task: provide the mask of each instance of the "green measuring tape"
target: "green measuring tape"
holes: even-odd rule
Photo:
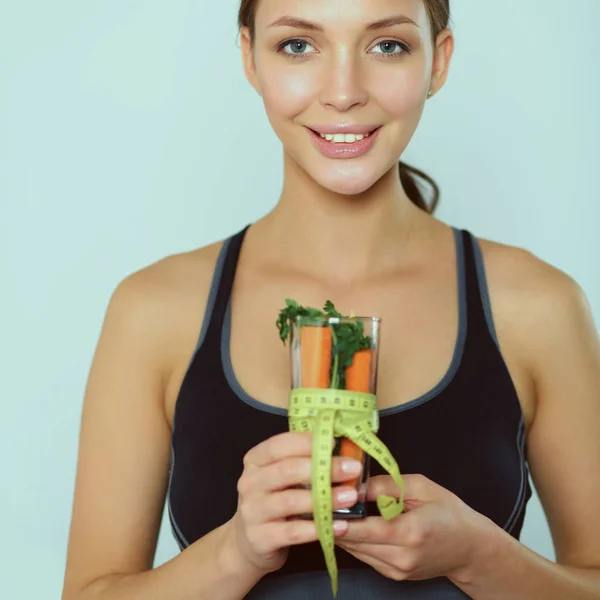
[[[379,421],[375,395],[345,390],[298,388],[290,391],[288,415],[290,431],[313,432],[311,484],[313,501],[313,516],[332,585],[333,596],[337,598],[338,586],[338,572],[336,560],[333,527],[333,511],[331,478],[332,438],[342,436],[348,438],[378,462],[390,474],[400,490],[400,498],[384,495],[378,496],[376,502],[383,519],[389,520],[402,513],[404,506],[404,484],[397,463],[388,449],[375,435],[379,428]]]

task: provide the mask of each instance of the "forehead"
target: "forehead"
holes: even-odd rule
[[[321,25],[325,31],[334,31],[350,28],[361,28],[371,21],[397,15],[407,16],[423,28],[427,25],[428,19],[425,0],[259,0],[256,15],[256,25],[257,29],[267,28],[272,22],[283,16],[291,16],[315,22]]]

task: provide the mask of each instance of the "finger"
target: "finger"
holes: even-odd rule
[[[244,457],[243,462],[246,467],[260,467],[268,465],[290,456],[311,456],[312,450],[313,436],[312,432],[289,432],[289,431],[270,437],[249,450]],[[335,440],[332,438],[332,450],[335,446]]]
[[[369,517],[362,521],[350,521],[348,530],[343,536],[343,541],[353,544],[359,543],[383,545],[389,545],[399,548],[413,549],[422,545],[430,534],[436,517],[437,507],[434,503],[430,503],[418,509],[401,514],[390,520],[385,520],[381,517]]]
[[[311,481],[312,463],[309,457],[291,457],[276,462],[259,469],[252,470],[244,475],[244,480],[241,484],[242,491],[265,492],[277,491],[297,485],[310,485]],[[362,468],[361,462],[349,458],[333,457],[331,467],[331,482],[341,482],[355,479]],[[350,469],[351,465],[357,465],[358,471]]]
[[[366,552],[356,549],[350,547],[346,548],[341,544],[339,544],[342,548],[366,564],[371,566],[385,576],[396,581],[399,581],[407,579],[407,574],[401,571],[392,565]]]
[[[408,577],[414,575],[419,563],[418,555],[414,550],[396,546],[397,545],[387,545],[356,543],[348,543],[343,540],[336,539],[335,543],[347,551],[352,553],[357,552],[370,557],[377,561],[403,573]]]
[[[340,537],[335,543],[347,551],[358,552],[370,556],[374,559],[393,567],[396,567],[400,553],[400,549],[396,546],[380,544],[358,543],[348,542]]]
[[[313,434],[309,432],[289,432],[289,431],[271,437],[255,446],[248,451],[244,457],[243,461],[245,466],[250,467],[263,467],[289,457],[296,456],[311,456]]]
[[[419,474],[402,475],[403,483],[404,500],[408,503],[409,507],[436,500],[441,497],[443,488],[423,475]],[[390,475],[378,475],[368,479],[367,498],[368,501],[376,501],[377,497],[382,494],[391,496],[396,498],[400,498],[400,489],[393,479]]]
[[[296,517],[300,515],[313,513],[313,504],[312,491],[308,489],[290,489],[269,494],[263,502],[258,503],[256,510],[256,515],[252,515],[252,521],[257,522],[262,522],[291,517]],[[333,508],[335,509],[351,507],[356,503],[357,497],[356,489],[348,486],[340,486],[333,489]]]
[[[396,498],[400,498],[400,490],[390,475],[378,475],[376,476],[371,476],[368,480],[367,493],[366,497],[367,501],[376,501],[377,497],[382,494],[391,496]]]
[[[388,544],[395,543],[398,536],[396,532],[396,521],[401,519],[406,515],[400,515],[389,521],[385,521],[382,517],[374,516],[361,520],[351,521],[347,530],[341,538],[344,542],[355,543]]]
[[[255,535],[256,539],[255,549],[259,552],[267,554],[288,546],[308,543],[318,540],[318,535],[314,521],[298,519],[296,520],[272,522],[257,527]],[[333,524],[334,528],[334,534],[337,535],[347,526],[345,521],[334,520]]]

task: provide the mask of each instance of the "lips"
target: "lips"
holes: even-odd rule
[[[328,158],[339,159],[344,159],[357,158],[368,153],[375,144],[379,134],[381,127],[375,128],[370,135],[352,143],[340,142],[342,143],[336,143],[325,139],[312,129],[307,127],[306,129],[317,150],[324,156]],[[343,133],[351,133],[347,131]]]
[[[369,129],[366,129],[362,127],[353,127],[344,129],[340,129],[336,130],[333,128],[318,130],[308,127],[311,131],[317,135],[326,134],[334,135],[339,134],[372,134],[376,131],[382,127],[380,126]]]

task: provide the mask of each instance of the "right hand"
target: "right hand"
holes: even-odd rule
[[[269,438],[248,451],[244,458],[244,470],[238,482],[238,508],[231,520],[226,523],[225,544],[224,552],[241,560],[245,566],[249,566],[264,574],[277,570],[283,566],[289,553],[289,546],[316,541],[318,537],[314,520],[290,519],[294,515],[313,513],[312,491],[308,489],[292,489],[298,484],[311,484],[311,463],[312,433],[288,432]],[[352,459],[332,457],[332,482],[350,481],[356,478],[362,467],[361,463]],[[333,508],[352,507],[356,502],[356,488],[341,485],[333,488]],[[347,530],[347,522],[343,520],[334,520],[334,534],[340,535]],[[358,464],[359,471],[343,472],[343,464]],[[354,494],[344,500],[340,499],[343,492]]]

